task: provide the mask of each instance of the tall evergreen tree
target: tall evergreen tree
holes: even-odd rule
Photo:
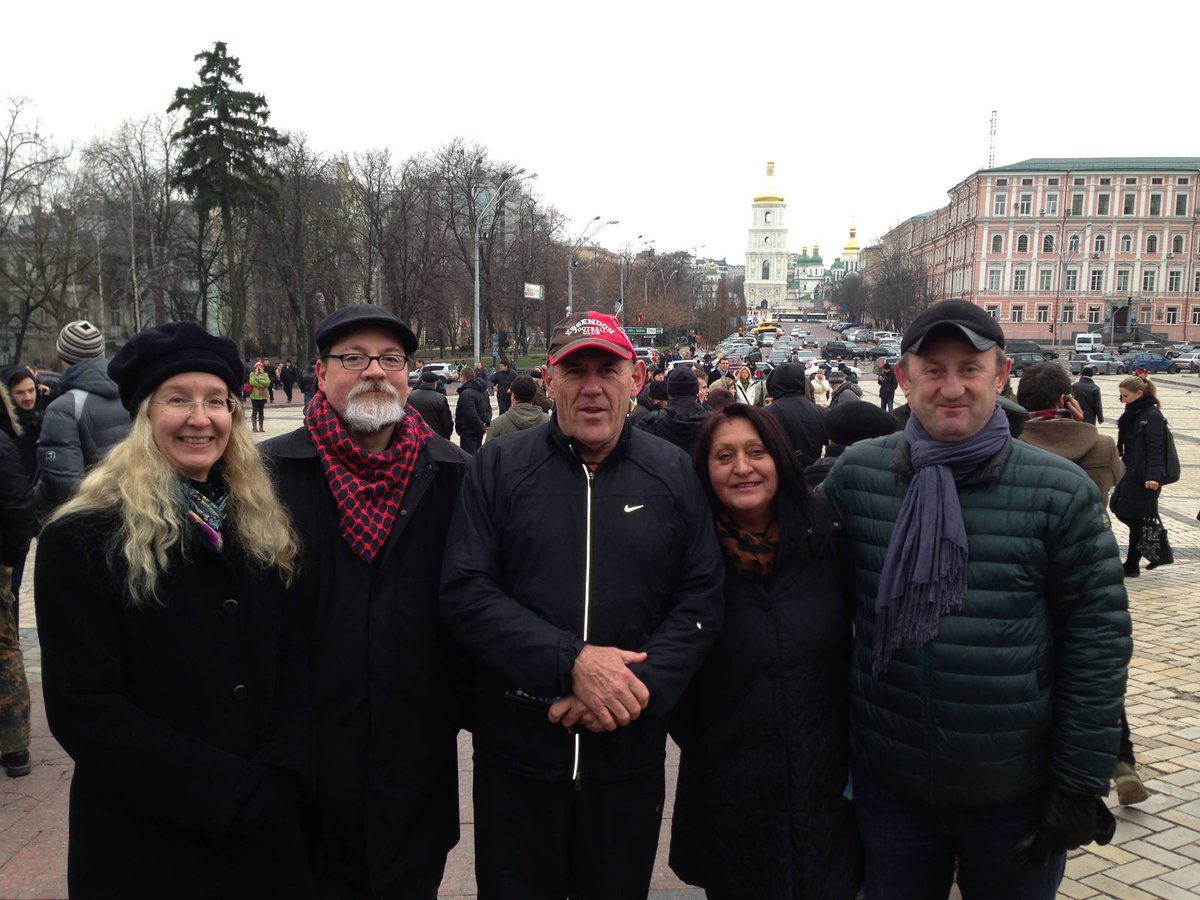
[[[228,272],[231,336],[240,342],[246,318],[245,277],[236,263],[233,213],[273,204],[276,194],[275,181],[282,177],[268,162],[269,149],[287,144],[287,139],[268,124],[269,112],[264,96],[233,87],[242,83],[239,59],[228,55],[225,42],[216,42],[212,51],[201,52],[193,58],[200,62],[199,83],[187,88],[178,88],[167,112],[186,111],[186,120],[173,137],[183,145],[171,183],[186,192],[202,222],[216,210],[220,213]],[[207,320],[207,296],[201,298],[203,314]]]

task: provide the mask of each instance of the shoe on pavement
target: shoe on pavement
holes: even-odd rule
[[[1123,565],[1124,573],[1126,578],[1138,577],[1140,573],[1140,567],[1138,562],[1130,563],[1126,561]]]
[[[1140,803],[1148,799],[1150,795],[1133,767],[1128,762],[1120,761],[1115,766],[1112,777],[1118,793],[1118,800],[1121,805],[1130,805]]]
[[[19,751],[0,753],[0,763],[5,767],[8,777],[17,778],[31,773],[31,759],[27,748]]]

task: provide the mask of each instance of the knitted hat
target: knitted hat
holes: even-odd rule
[[[691,366],[681,365],[672,369],[668,374],[666,379],[667,391],[670,397],[682,396],[697,397],[699,390],[699,381]]]
[[[84,359],[100,357],[104,352],[104,338],[102,332],[87,320],[77,320],[69,323],[61,329],[56,344],[56,349],[59,356],[66,364],[72,365]]]
[[[667,400],[671,397],[667,383],[662,381],[656,382],[651,382],[648,387],[648,395],[650,399],[663,401]]]
[[[873,403],[855,402],[838,405],[830,410],[825,417],[826,430],[831,441],[846,446],[861,440],[888,435],[896,430],[897,422],[894,416],[884,411]]]
[[[235,343],[228,338],[212,335],[195,322],[176,322],[160,325],[140,332],[115,354],[108,366],[108,375],[118,386],[122,405],[134,416],[142,401],[162,383],[173,376],[185,373],[200,372],[216,375],[228,386],[231,395],[240,395],[243,368]]]

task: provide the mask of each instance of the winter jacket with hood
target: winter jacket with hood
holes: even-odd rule
[[[83,360],[69,367],[60,380],[60,395],[47,408],[38,445],[34,494],[35,506],[43,516],[72,496],[87,469],[100,460],[107,450],[124,438],[131,426],[131,417],[121,404],[117,385],[107,375],[108,359],[97,357]]]
[[[516,402],[503,414],[498,416],[491,424],[485,440],[489,441],[497,437],[537,426],[549,421],[549,415],[532,403]]]
[[[697,437],[708,411],[693,397],[679,396],[670,398],[667,407],[654,412],[635,423],[639,429],[668,441],[681,449],[690,456]]]
[[[552,416],[550,423],[489,442],[472,458],[453,519],[443,567],[441,606],[443,622],[475,660],[472,714],[475,759],[524,777],[551,780],[615,780],[652,772],[664,762],[667,717],[718,636],[722,614],[722,563],[705,495],[689,459],[676,448],[636,429],[626,420],[616,448],[592,472]],[[647,661],[629,667],[649,690],[650,704],[637,720],[612,732],[593,733],[579,728],[577,737],[547,718],[545,705],[522,701],[517,691],[545,700],[570,693],[572,668],[585,643],[647,651]]]
[[[9,389],[0,384],[0,430],[12,438],[19,452],[21,462],[25,470],[28,484],[32,485],[37,465],[37,445],[47,404],[45,397],[39,391],[36,396],[36,403],[33,409],[27,410],[19,407],[13,399]]]
[[[477,376],[462,384],[457,390],[458,400],[455,412],[455,425],[457,433],[461,436],[468,436],[482,440],[486,427],[490,424],[492,412],[486,385],[482,377]]]
[[[785,363],[770,373],[767,383],[767,389],[774,402],[764,410],[782,424],[790,439],[802,466],[807,467],[820,458],[828,437],[824,422],[825,411],[806,397],[806,378],[803,365],[796,363]]]

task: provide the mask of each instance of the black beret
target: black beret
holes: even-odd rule
[[[1004,347],[1006,342],[1004,334],[997,320],[980,307],[968,301],[955,299],[938,303],[922,312],[905,331],[900,349],[902,353],[918,353],[924,338],[933,331],[941,327],[955,328],[961,335],[969,340],[976,350],[981,352],[995,346]]]
[[[182,373],[197,372],[210,373],[222,379],[228,387],[231,395],[241,395],[243,365],[234,342],[229,338],[212,335],[195,322],[173,322],[147,329],[135,335],[114,355],[107,368],[109,377],[117,384],[122,404],[133,416],[144,399],[169,378]]]
[[[318,327],[314,338],[319,350],[326,354],[337,339],[347,333],[354,330],[373,327],[391,331],[397,335],[406,354],[411,354],[416,351],[418,344],[416,336],[409,326],[388,309],[374,304],[358,304],[340,308],[326,317]]]

